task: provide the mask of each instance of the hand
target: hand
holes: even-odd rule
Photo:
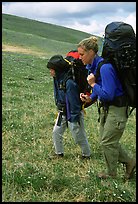
[[[92,101],[92,98],[91,100],[90,96],[83,94],[85,93],[80,93],[80,100],[81,98],[82,102],[84,102],[88,103]]]
[[[87,80],[90,86],[93,87],[95,84],[95,78],[94,74],[90,73],[92,74],[88,75]]]
[[[86,96],[84,93],[80,93],[80,99],[84,102],[85,102]]]

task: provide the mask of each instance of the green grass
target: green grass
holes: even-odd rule
[[[22,48],[28,48],[34,51],[36,51],[42,53],[45,58],[48,58],[55,54],[55,53],[64,55],[70,50],[74,50],[72,49],[76,48],[76,44],[66,42],[66,43],[59,41],[61,42],[54,40],[49,40],[48,38],[44,38],[39,36],[26,33],[17,32],[6,29],[3,29],[2,33],[3,37],[3,43],[6,45],[18,46]]]
[[[53,95],[53,81],[46,66],[47,61],[45,58],[41,58],[30,55],[21,54],[17,53],[3,52],[2,59],[2,201],[5,202],[88,202],[136,202],[136,182],[135,178],[126,182],[123,181],[124,170],[122,166],[118,166],[118,176],[115,180],[111,179],[104,181],[97,179],[96,174],[106,166],[100,150],[98,130],[98,115],[96,106],[94,105],[86,109],[85,125],[92,152],[92,158],[88,161],[83,161],[78,157],[81,153],[79,147],[76,146],[72,137],[68,129],[65,133],[64,138],[65,158],[52,160],[47,156],[53,152],[52,131],[57,111],[55,107]],[[136,114],[134,110],[128,121],[126,129],[121,141],[124,147],[132,156],[136,154]]]

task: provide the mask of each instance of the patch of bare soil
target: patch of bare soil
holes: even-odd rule
[[[46,53],[39,52],[29,49],[18,46],[4,45],[6,44],[2,45],[2,51],[9,52],[15,52],[19,53],[30,54],[40,56],[46,56]]]

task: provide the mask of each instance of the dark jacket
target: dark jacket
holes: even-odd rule
[[[82,108],[82,105],[79,94],[78,86],[74,80],[72,79],[68,79],[66,83],[66,88],[67,89],[63,90],[60,85],[62,84],[63,79],[66,72],[64,72],[59,74],[55,77],[54,78],[54,93],[55,101],[57,108],[60,106],[65,106],[66,108],[66,112],[67,120],[71,122],[79,122],[80,120],[80,112]]]

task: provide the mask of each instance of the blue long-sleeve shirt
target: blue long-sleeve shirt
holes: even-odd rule
[[[80,112],[82,108],[82,106],[79,94],[78,87],[77,83],[73,80],[72,79],[68,79],[66,83],[66,91],[63,91],[65,90],[59,88],[59,84],[61,84],[63,80],[64,76],[65,73],[62,73],[62,74],[55,78],[54,79],[54,93],[55,101],[56,105],[60,104],[64,104],[66,106],[67,110],[67,117],[68,121],[73,122],[79,122],[80,120]]]
[[[100,69],[100,75],[98,79],[96,84],[94,86],[92,90],[91,99],[94,100],[98,98],[100,101],[105,102],[113,101],[116,98],[114,97],[120,96],[124,94],[121,83],[120,82],[117,75],[116,71],[110,63],[105,63],[107,64],[103,64]],[[97,55],[96,56],[92,64],[87,65],[86,67],[89,71],[89,73],[91,73],[96,74],[96,70],[98,66],[99,62],[103,60],[103,58]]]

